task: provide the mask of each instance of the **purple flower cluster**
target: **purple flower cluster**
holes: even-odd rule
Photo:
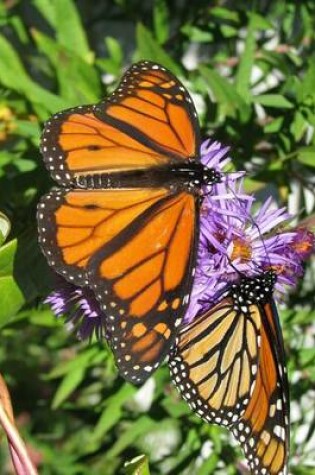
[[[185,321],[191,321],[196,315],[209,309],[229,283],[239,280],[240,275],[250,277],[267,270],[273,270],[277,275],[275,299],[280,299],[286,292],[286,286],[294,286],[303,272],[303,260],[307,259],[314,250],[314,235],[306,229],[288,229],[287,223],[291,218],[285,208],[277,208],[270,197],[257,211],[252,211],[256,204],[255,199],[244,192],[242,175],[233,173],[226,176],[222,183],[213,186],[212,193],[205,196],[201,209],[200,235],[196,271],[189,307],[185,317]],[[226,157],[228,149],[217,142],[212,143],[210,141],[202,143],[202,162],[209,167],[221,168],[229,163],[230,159]]]
[[[74,331],[79,340],[91,339],[94,334],[98,340],[106,337],[105,324],[105,315],[101,310],[100,306],[93,293],[88,287],[78,287],[68,282],[59,275],[56,279],[55,290],[46,298],[44,302],[49,304],[56,317],[65,317],[67,326],[70,331]]]
[[[273,270],[277,276],[275,298],[281,298],[286,292],[287,286],[294,286],[303,272],[303,263],[314,250],[314,235],[305,228],[289,229],[288,224],[290,217],[285,208],[277,208],[269,197],[259,209],[253,196],[247,194],[243,188],[243,172],[225,173],[222,183],[212,186],[210,191],[205,190],[205,197],[201,205],[200,234],[195,277],[188,310],[184,321],[190,321],[198,314],[210,308],[227,285],[238,280],[241,275],[250,277],[267,270]],[[57,316],[66,315],[68,320],[77,331],[78,338],[90,338],[93,333],[100,338],[105,336],[105,319],[92,291],[87,288],[78,288],[64,281],[46,300]],[[228,147],[223,147],[220,143],[207,140],[201,145],[201,159],[203,164],[220,172],[229,164]]]

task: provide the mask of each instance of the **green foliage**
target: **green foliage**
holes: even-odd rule
[[[10,1],[0,0],[0,322],[2,334],[0,353],[3,373],[12,392],[18,423],[43,474],[142,474],[170,474],[242,474],[239,463],[242,455],[226,431],[203,423],[193,415],[172,386],[166,365],[143,389],[135,388],[118,378],[111,356],[105,345],[78,343],[52,315],[42,301],[53,286],[52,276],[37,244],[35,212],[39,197],[52,186],[38,149],[43,122],[53,113],[68,107],[94,102],[104,97],[117,83],[125,66],[138,59],[150,59],[162,63],[182,79],[191,92],[197,104],[204,136],[210,135],[230,146],[236,168],[248,170],[245,186],[263,201],[270,191],[280,204],[290,203],[291,211],[303,218],[314,212],[315,122],[315,3],[311,0],[300,2],[280,0],[276,2],[176,1],[157,0],[148,3],[137,0],[78,2],[71,0],[20,0]],[[314,474],[314,314],[314,267],[309,265],[298,289],[281,312],[290,374],[292,399],[292,474]],[[0,465],[4,466],[6,456],[4,450],[0,454]]]

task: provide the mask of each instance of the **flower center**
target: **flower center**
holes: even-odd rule
[[[314,248],[314,234],[309,231],[305,229],[301,228],[298,230],[298,234],[294,240],[292,244],[292,248],[293,248],[295,252],[302,256],[309,257],[312,252],[313,252]]]
[[[233,248],[231,258],[232,261],[238,259],[242,261],[248,261],[251,259],[252,253],[252,249],[250,244],[246,241],[240,238],[237,238],[233,239]]]

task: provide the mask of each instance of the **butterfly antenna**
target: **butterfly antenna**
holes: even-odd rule
[[[237,201],[240,207],[242,212],[245,212],[247,220],[248,219],[249,220],[253,227],[255,227],[258,233],[261,242],[264,249],[264,253],[266,258],[268,262],[268,267],[272,268],[270,258],[265,242],[263,235],[258,224],[250,213],[247,209],[245,204],[243,204],[242,199],[238,197],[236,192],[234,190],[229,184],[229,181],[227,176],[226,184],[228,189],[235,198]],[[260,271],[261,273],[261,267],[259,266],[257,262],[253,261],[252,262]]]

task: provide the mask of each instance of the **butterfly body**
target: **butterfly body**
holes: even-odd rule
[[[117,89],[107,100],[95,105],[81,106],[56,114],[47,122],[42,136],[41,149],[46,167],[59,186],[43,197],[38,206],[39,239],[43,252],[53,269],[74,284],[91,288],[99,302],[106,318],[106,332],[120,372],[126,380],[140,384],[156,369],[168,353],[188,304],[194,274],[196,250],[199,233],[199,209],[204,187],[221,180],[220,174],[203,166],[200,161],[200,134],[196,111],[187,91],[174,75],[161,66],[144,60],[132,66],[126,73]]]
[[[253,474],[282,475],[286,473],[289,448],[289,398],[288,385],[284,362],[284,351],[279,321],[275,305],[272,299],[275,276],[272,272],[266,272],[254,278],[243,278],[239,284],[233,284],[214,307],[181,330],[171,353],[169,362],[172,378],[179,391],[195,413],[207,422],[229,427],[242,446]]]
[[[177,192],[183,190],[190,192],[197,196],[201,196],[203,186],[212,185],[221,181],[221,175],[214,170],[206,167],[198,161],[190,160],[187,165],[177,164],[160,166],[149,169],[139,169],[120,172],[102,173],[98,173],[75,176],[75,187],[83,189],[95,189],[122,188],[126,189],[139,188],[164,187]]]

